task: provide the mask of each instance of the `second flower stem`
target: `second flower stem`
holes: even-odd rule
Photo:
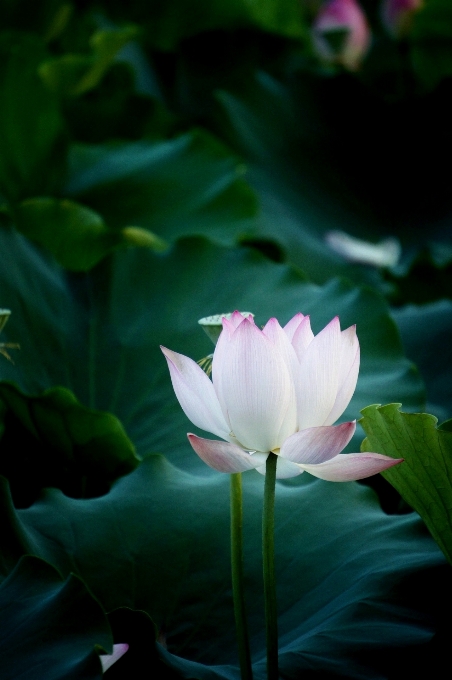
[[[231,567],[234,609],[241,675],[241,680],[253,680],[252,669],[246,614],[244,586],[243,559],[243,515],[242,492],[242,482],[241,473],[232,473],[230,477],[231,539]]]
[[[278,680],[279,675],[278,666],[278,639],[276,585],[274,557],[274,517],[275,491],[277,456],[271,452],[268,456],[266,462],[266,469],[262,526],[264,596],[265,602],[267,657],[267,680]]]

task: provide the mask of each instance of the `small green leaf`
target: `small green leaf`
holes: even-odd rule
[[[96,87],[113,62],[118,52],[131,40],[137,37],[138,27],[130,25],[122,29],[106,29],[98,31],[91,37],[90,44],[93,51],[92,55],[74,54],[68,54],[44,61],[39,68],[39,74],[45,83],[52,91],[64,96],[79,96]]]
[[[71,574],[65,582],[54,567],[37,557],[27,556],[21,558],[13,572],[5,579],[0,587],[0,615],[2,623],[0,631],[1,680],[34,680],[38,677],[47,680],[100,680],[102,676],[101,664],[94,647],[98,645],[111,653],[112,637],[107,620],[100,606],[77,576]]]
[[[360,422],[367,435],[361,446],[361,451],[372,451],[399,458],[403,456],[404,462],[382,473],[401,495],[421,516],[450,563],[452,562],[452,433],[436,428],[437,420],[433,415],[424,413],[412,414],[399,412],[400,404],[390,404],[385,406],[372,405],[362,410],[363,417]]]
[[[134,227],[126,227],[122,229],[109,229],[99,214],[84,206],[68,199],[61,200],[43,197],[26,199],[14,209],[15,226],[30,239],[47,248],[64,267],[73,271],[85,271],[91,268],[104,257],[116,248],[130,246],[148,247],[159,252],[167,247],[162,239],[150,232]]]
[[[110,413],[94,411],[82,406],[68,389],[57,387],[46,390],[41,396],[28,397],[12,384],[0,383],[0,397],[5,407],[3,418],[5,427],[1,443],[0,472],[9,478],[16,506],[30,505],[41,489],[47,486],[54,486],[73,496],[91,496],[108,491],[109,485],[117,478],[132,471],[139,463],[133,446],[119,420]]]

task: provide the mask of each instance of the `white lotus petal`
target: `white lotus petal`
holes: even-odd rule
[[[244,448],[264,452],[280,447],[278,436],[293,396],[293,383],[284,359],[269,339],[253,324],[246,319],[236,329],[229,341],[227,351],[222,354],[220,369],[220,386],[223,400],[226,406],[232,431],[237,439]]]
[[[330,413],[323,424],[328,425],[332,424],[340,417],[347,407],[354,393],[358,377],[360,362],[360,349],[358,339],[356,335],[356,326],[352,326],[341,333],[341,357],[338,381],[338,390],[335,402]]]
[[[264,465],[268,454],[260,453],[249,453],[243,450],[234,444],[222,441],[205,439],[190,433],[187,435],[193,449],[204,462],[214,469],[221,472],[230,473],[242,472],[248,470]]]
[[[185,414],[193,424],[202,429],[227,439],[230,429],[224,417],[212,383],[198,364],[188,357],[165,348],[161,347],[163,353],[166,357],[175,394]]]
[[[102,669],[104,673],[120,658],[126,653],[129,648],[129,644],[124,643],[113,644],[113,653],[109,655],[105,654],[99,655],[102,666]]]
[[[291,377],[291,394],[287,411],[278,434],[277,440],[281,443],[297,429],[297,409],[295,387],[295,381],[298,375],[299,363],[294,350],[290,342],[288,337],[276,319],[272,318],[267,323],[262,331],[273,343],[277,352],[283,357]]]
[[[298,413],[298,425],[300,430],[324,424],[334,405],[338,389],[338,383],[341,355],[341,336],[339,320],[336,316],[312,341],[306,349],[300,359],[300,369],[299,378],[296,382]]]
[[[283,329],[287,335],[290,342],[291,342],[294,334],[304,317],[304,315],[298,312],[284,327]]]
[[[300,466],[278,455],[277,463],[276,478],[279,479],[284,479],[289,478],[300,475],[303,471]],[[256,467],[256,471],[263,475],[267,474],[266,473],[266,465],[262,465],[261,467]]]
[[[357,480],[371,476],[397,464],[403,462],[403,459],[395,459],[376,453],[351,453],[349,454],[340,454],[330,460],[317,465],[313,464],[301,464],[300,468],[317,477],[327,481],[343,482]]]
[[[318,464],[326,461],[338,455],[350,441],[356,429],[356,421],[352,421],[336,426],[324,426],[305,429],[298,432],[287,438],[282,445],[279,455],[284,458],[295,463]]]
[[[306,350],[314,338],[314,335],[311,329],[310,322],[310,317],[306,315],[300,323],[294,333],[292,340],[292,346],[293,346],[298,359],[300,361]]]

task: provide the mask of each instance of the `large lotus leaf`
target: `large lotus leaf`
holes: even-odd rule
[[[94,648],[97,644],[111,652],[112,640],[107,620],[100,606],[77,576],[70,575],[65,582],[53,566],[36,557],[26,556],[21,558],[16,567],[3,582],[0,587],[0,614],[2,623],[0,633],[1,680],[34,680],[38,677],[47,680],[100,680],[102,673],[100,660]]]
[[[70,391],[60,387],[50,388],[41,395],[29,397],[10,384],[0,382],[0,402],[4,408],[2,438],[0,442],[0,473],[9,479],[16,507],[22,507],[32,504],[41,488],[52,486],[62,489],[66,494],[77,497],[88,497],[105,493],[112,481],[134,469],[139,464],[134,448],[118,419],[111,414],[93,411],[81,405]]]
[[[374,451],[394,457],[404,457],[404,463],[383,473],[385,477],[411,506],[421,515],[432,534],[451,564],[452,561],[452,432],[439,430],[436,426],[437,419],[429,414],[407,414],[399,411],[400,404],[391,404],[384,406],[369,406],[362,411],[363,415],[361,422],[367,436],[363,443],[363,450],[370,446]]]
[[[11,202],[32,195],[54,192],[60,186],[65,160],[65,151],[63,129],[57,98],[48,91],[40,79],[37,72],[38,64],[47,56],[42,41],[35,36],[13,32],[1,34],[0,42],[0,193]]]
[[[134,472],[118,481],[110,493],[100,498],[82,501],[71,499],[56,490],[49,490],[31,508],[15,512],[5,489],[2,551],[9,562],[23,550],[32,551],[51,562],[64,574],[71,570],[79,574],[107,611],[122,606],[143,610],[152,616],[168,649],[163,658],[186,677],[213,678],[238,678],[229,568],[229,476],[217,473],[207,478],[178,470],[160,456],[150,455]],[[329,671],[355,678],[387,677],[390,651],[397,657],[397,649],[426,642],[432,635],[430,615],[444,605],[441,569],[446,562],[417,515],[386,516],[372,491],[355,483],[337,484],[320,481],[304,474],[301,485],[276,485],[276,560],[278,583],[280,662],[284,677],[297,678],[302,670]],[[254,471],[244,475],[245,576],[255,677],[265,679],[265,638],[262,594],[260,520],[264,478]]]
[[[198,360],[212,352],[213,346],[196,322],[203,316],[238,309],[253,311],[260,325],[274,315],[284,324],[298,311],[311,315],[314,331],[319,332],[335,315],[339,315],[343,329],[356,322],[362,351],[361,370],[357,390],[343,418],[356,418],[360,409],[370,403],[399,400],[409,409],[423,409],[423,389],[417,373],[403,355],[396,327],[382,298],[374,292],[337,280],[320,287],[307,282],[295,269],[270,262],[253,250],[220,248],[203,239],[182,240],[168,253],[158,255],[142,248],[118,253],[88,274],[67,275],[60,269],[47,263],[25,239],[15,232],[3,230],[0,235],[5,266],[2,272],[2,304],[12,310],[11,319],[2,334],[7,340],[21,343],[15,366],[3,359],[0,369],[3,378],[15,382],[27,393],[36,394],[56,383],[68,387],[85,406],[117,414],[140,454],[157,450],[167,453],[173,462],[186,468],[207,469],[192,452],[184,435],[193,428],[183,413],[173,393],[166,362],[159,349],[160,344]],[[351,445],[358,452],[360,436]]]
[[[449,184],[442,168],[450,148],[449,119],[443,112],[449,109],[450,93],[413,100],[386,101],[372,93],[355,77],[345,74],[340,77],[316,78],[305,73],[284,85],[262,72],[246,90],[235,91],[232,87],[217,94],[223,110],[216,124],[217,133],[242,154],[248,167],[247,179],[257,194],[261,210],[257,226],[261,234],[277,242],[290,260],[300,266],[314,281],[321,282],[338,273],[384,288],[378,272],[371,267],[350,262],[327,246],[325,237],[328,232],[338,230],[376,244],[385,236],[397,236],[404,246],[418,247],[435,236],[440,240],[447,240],[450,206]]]
[[[244,169],[228,149],[207,133],[195,131],[168,141],[154,142],[144,141],[111,145],[76,146],[71,151],[69,176],[66,193],[99,212],[110,227],[117,228],[132,225],[151,230],[165,239],[174,239],[182,235],[207,235],[218,242],[230,244],[253,230],[252,219],[256,212],[256,202],[253,192],[242,177]]]
[[[436,416],[440,422],[452,417],[452,383],[449,369],[452,365],[452,303],[449,299],[423,305],[409,305],[392,311],[401,333],[403,343],[408,357],[416,363],[425,381],[427,390],[427,399],[426,410]]]

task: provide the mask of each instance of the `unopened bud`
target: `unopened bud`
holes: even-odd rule
[[[313,24],[313,42],[320,59],[332,64],[339,64],[351,71],[359,69],[361,63],[369,48],[371,40],[371,32],[365,15],[359,4],[354,0],[329,0],[322,5]]]

